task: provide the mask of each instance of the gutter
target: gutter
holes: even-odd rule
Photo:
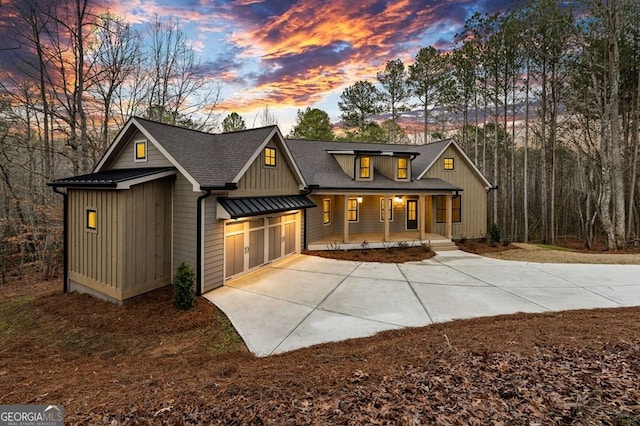
[[[202,222],[203,216],[203,205],[202,201],[211,195],[211,189],[204,189],[206,192],[197,198],[197,230],[196,243],[197,247],[196,260],[196,295],[201,297],[202,293],[202,256],[203,252],[202,247],[202,231],[203,226]]]
[[[205,186],[201,186],[200,189],[206,192],[197,198],[197,220],[196,251],[196,296],[202,296],[202,266],[203,246],[202,248],[203,238],[202,234],[203,228],[203,205],[202,201],[210,196],[213,190],[235,190],[238,188],[237,183],[231,182],[227,182],[223,185]]]
[[[220,190],[235,190],[239,189],[237,183],[233,182],[227,182],[223,184],[225,185],[202,186],[200,186],[200,189],[205,191]]]
[[[63,293],[68,293],[68,228],[67,224],[68,220],[68,194],[65,192],[59,190],[57,186],[53,186],[53,191],[63,196]]]

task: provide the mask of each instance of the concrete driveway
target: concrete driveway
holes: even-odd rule
[[[368,263],[332,260],[313,256],[297,255],[263,268],[204,295],[225,313],[254,354],[264,356],[322,343],[372,335],[383,330],[426,325],[456,319],[526,312],[538,312],[588,308],[640,306],[640,265],[543,264],[495,260],[458,251],[439,252],[434,258],[420,262],[397,264]]]

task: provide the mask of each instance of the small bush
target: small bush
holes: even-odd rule
[[[500,242],[501,238],[501,230],[499,226],[495,223],[494,223],[490,226],[489,233],[489,241],[492,245],[497,243]]]
[[[194,294],[195,272],[192,267],[182,261],[178,267],[174,277],[173,284],[174,298],[173,302],[175,307],[183,310],[187,310],[193,307],[194,301]]]

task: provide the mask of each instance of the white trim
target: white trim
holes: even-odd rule
[[[137,121],[135,117],[132,117],[118,135],[100,161],[96,166],[93,171],[95,173],[101,170],[101,169],[114,152],[118,146],[122,143],[124,136],[132,125],[135,125],[138,130],[152,143],[154,147],[158,149],[172,164],[177,170],[181,172],[188,181],[192,184],[194,192],[200,192],[200,184],[188,173],[185,168],[171,156],[166,150],[145,128],[142,124]]]
[[[470,158],[458,144],[454,140],[450,140],[443,148],[440,152],[428,166],[424,170],[417,178],[418,180],[423,178],[424,176],[431,168],[440,158],[448,148],[452,145],[456,148],[458,152],[468,164],[475,172],[485,184],[485,188],[489,189],[493,187],[491,184],[478,168],[476,166]]]
[[[293,167],[295,173],[299,181],[304,187],[308,186],[304,178],[287,145],[285,140],[280,132],[278,127],[274,125],[274,128],[265,139],[233,179],[232,183],[238,183],[252,165],[262,153],[264,149],[272,139],[273,137],[277,135],[281,146],[286,154],[286,158],[288,159],[287,164]]]
[[[127,190],[131,188],[131,186],[159,179],[164,177],[171,176],[176,174],[176,170],[167,170],[167,171],[155,173],[150,175],[145,176],[128,180],[127,181],[119,182],[116,187],[117,190]]]
[[[131,118],[120,131],[100,160],[94,168],[93,173],[99,172],[106,162],[111,156],[112,154],[119,145],[122,140],[129,129],[133,124],[133,118]]]

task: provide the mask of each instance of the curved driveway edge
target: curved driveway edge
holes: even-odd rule
[[[527,312],[559,311],[572,309],[640,306],[640,265],[545,264],[496,260],[459,251],[440,252],[429,260],[400,264],[390,264],[343,261],[304,255],[296,255],[235,280],[204,295],[227,315],[251,351],[259,357],[323,343],[373,335],[384,330],[425,325],[457,319]]]

